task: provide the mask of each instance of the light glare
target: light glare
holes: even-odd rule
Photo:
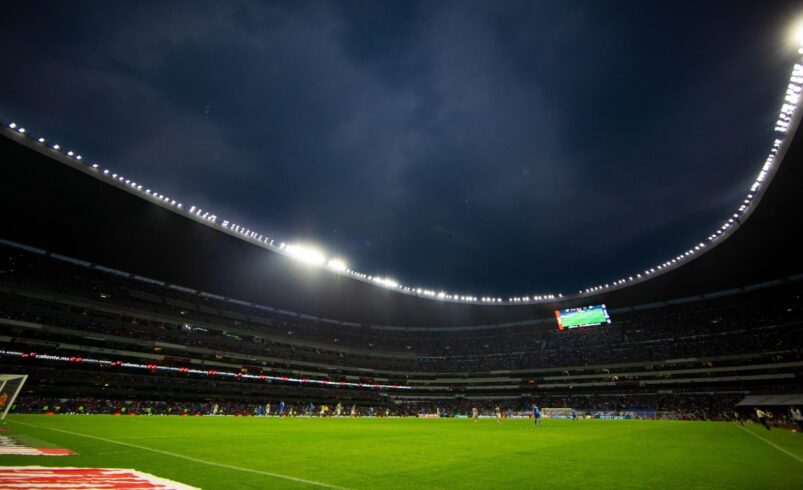
[[[336,258],[329,260],[328,265],[329,268],[335,271],[341,272],[345,272],[347,269],[347,264],[341,259]]]
[[[285,247],[285,252],[291,257],[301,262],[309,265],[322,266],[326,260],[325,255],[317,248],[305,245],[295,244],[290,244]]]

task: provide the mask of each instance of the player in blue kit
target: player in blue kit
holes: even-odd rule
[[[576,421],[577,419],[577,413],[575,409],[572,409],[571,412],[571,416],[573,421]]]
[[[282,417],[284,416],[285,412],[285,403],[284,401],[280,401],[279,408],[279,416]]]
[[[534,425],[541,425],[542,423],[542,413],[540,409],[535,405],[533,405],[533,409]]]

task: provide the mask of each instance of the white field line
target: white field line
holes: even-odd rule
[[[740,425],[738,427],[747,433],[757,438],[776,449],[781,452],[782,452],[795,459],[799,462],[803,464],[803,459],[797,455],[781,447],[751,431]]]
[[[66,430],[47,427],[16,421],[9,422],[39,429],[43,429],[67,434],[119,445],[169,456],[201,464],[271,477],[292,481],[299,483],[333,489],[348,490],[344,487],[311,480],[304,479],[282,474],[242,467],[204,460],[172,452],[147,447],[115,440]]]

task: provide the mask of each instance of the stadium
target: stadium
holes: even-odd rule
[[[358,258],[242,219],[238,209],[170,181],[139,181],[146,167],[106,165],[79,151],[78,145],[107,149],[101,136],[70,142],[43,129],[71,116],[54,112],[38,118],[5,113],[14,104],[0,103],[0,201],[3,211],[0,251],[0,488],[538,488],[803,488],[803,253],[796,233],[803,221],[803,134],[798,130],[803,86],[803,36],[783,56],[783,91],[773,94],[772,120],[755,117],[762,160],[750,161],[750,182],[728,192],[727,211],[701,235],[672,230],[686,244],[665,257],[660,246],[613,276],[592,275],[595,283],[511,294],[450,284],[442,287],[361,267]],[[788,9],[766,22],[774,31],[790,28]],[[563,273],[577,282],[587,278],[570,261]]]

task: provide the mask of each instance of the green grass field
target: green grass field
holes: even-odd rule
[[[284,419],[241,417],[147,417],[10,415],[4,425],[25,440],[71,449],[79,455],[64,457],[0,456],[0,465],[82,466],[131,468],[206,489],[311,488],[315,483],[348,488],[583,488],[603,489],[653,488],[711,489],[803,488],[803,435],[783,430],[766,431],[758,426],[716,422],[549,420],[536,429],[529,420],[510,420],[499,426],[490,418],[474,423],[466,419]],[[284,477],[309,480],[305,483]]]

